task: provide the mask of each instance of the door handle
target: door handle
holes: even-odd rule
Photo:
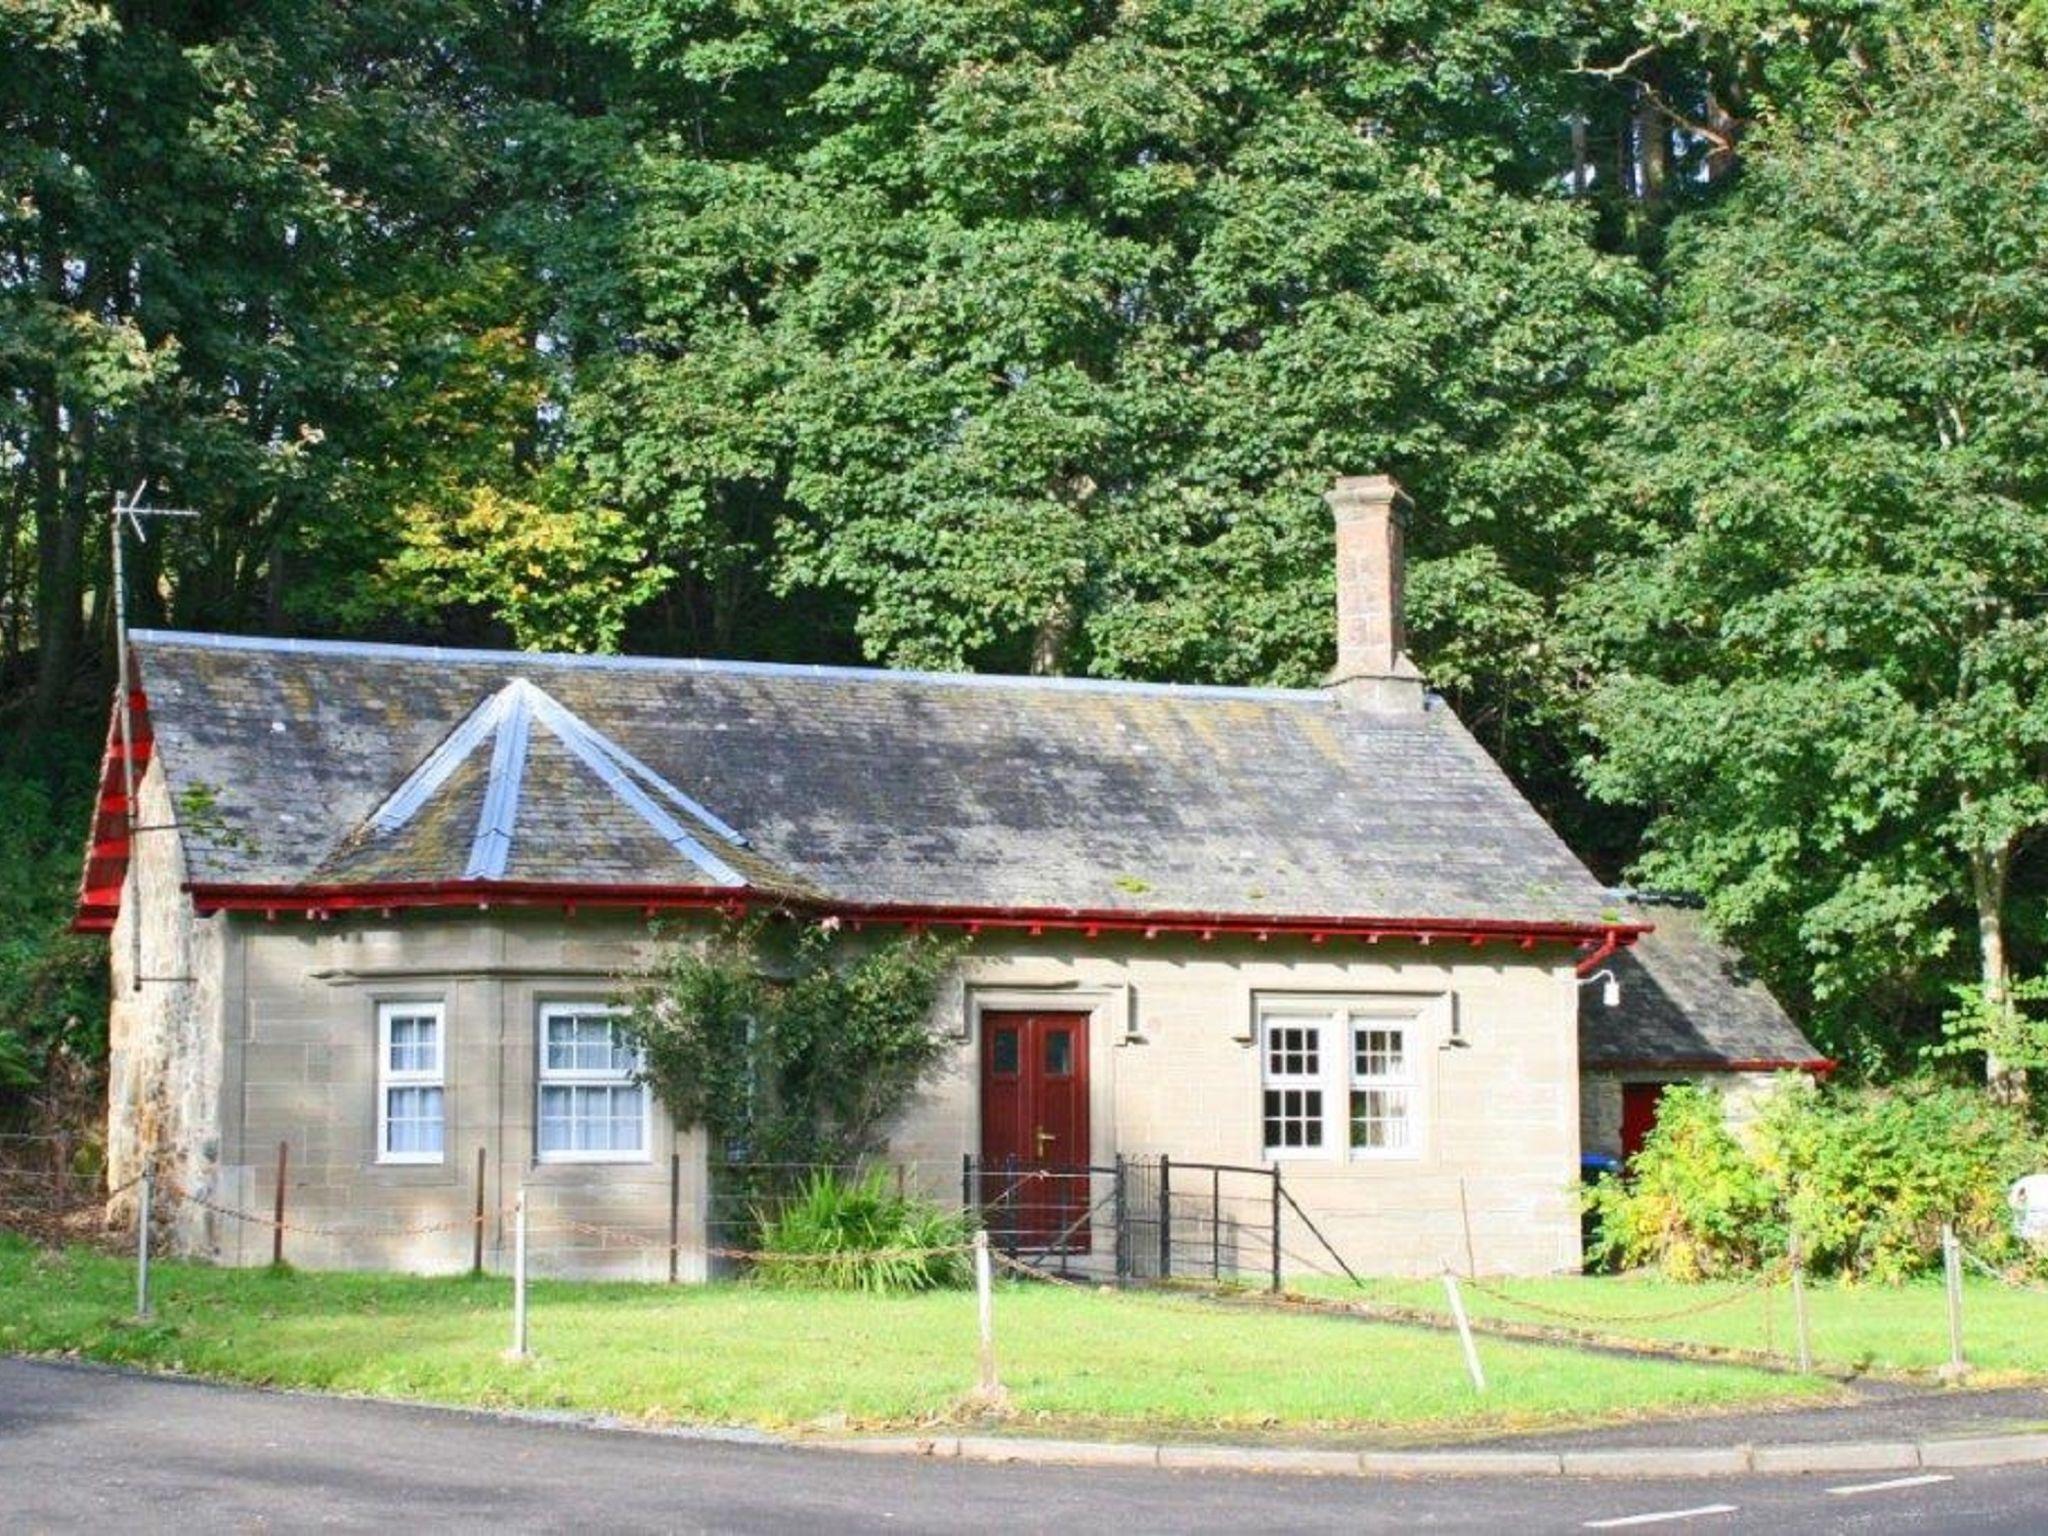
[[[1035,1150],[1041,1156],[1044,1152],[1047,1144],[1058,1139],[1056,1134],[1037,1128],[1034,1132]]]

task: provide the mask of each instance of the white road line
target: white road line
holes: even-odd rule
[[[1738,1506],[1723,1503],[1672,1511],[1648,1513],[1632,1516],[1585,1522],[1586,1529],[1610,1529],[1689,1520],[1703,1516],[1735,1513]]]
[[[1949,1474],[1924,1474],[1870,1483],[1832,1487],[1827,1490],[1831,1495],[1850,1496],[1950,1482],[1954,1480]]]

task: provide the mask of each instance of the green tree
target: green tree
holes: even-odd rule
[[[552,325],[572,377],[560,442],[587,496],[622,512],[704,610],[688,627],[723,651],[761,645],[775,603],[841,604],[867,657],[890,664],[1253,682],[1314,682],[1332,660],[1330,527],[1320,496],[1334,472],[1385,469],[1403,476],[1423,510],[1412,532],[1417,648],[1470,716],[1527,770],[1569,782],[1557,708],[1571,669],[1551,621],[1557,597],[1603,538],[1584,518],[1581,464],[1601,421],[1600,360],[1638,331],[1646,296],[1639,268],[1596,251],[1592,213],[1567,195],[1569,67],[1585,48],[1572,7],[1441,0],[1400,10],[1335,3],[1082,6],[926,0],[883,6],[602,1],[579,14],[581,40],[619,55],[600,111],[557,121],[548,216],[529,219],[531,255],[562,301]]]
[[[2023,38],[1975,26],[1895,48],[1885,92],[1783,126],[1754,146],[1741,191],[1677,236],[1665,324],[1626,361],[1632,397],[1608,456],[1630,552],[1607,563],[1579,611],[1611,669],[1589,704],[1600,751],[1587,772],[1594,794],[1654,810],[1643,875],[1707,893],[1717,919],[1753,941],[1782,977],[1810,978],[1835,1043],[1855,1046],[1861,1000],[1899,984],[1933,997],[1953,952],[1974,952],[1977,977],[1992,1006],[2008,1007],[2013,863],[2048,819],[2048,643],[2042,595],[2048,588],[2048,79]],[[1994,1059],[1987,1071],[2008,1092],[2022,1085]]]

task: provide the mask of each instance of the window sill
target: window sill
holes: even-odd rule
[[[1428,1161],[1428,1155],[1425,1149],[1417,1148],[1398,1151],[1358,1151],[1334,1152],[1327,1150],[1266,1151],[1261,1155],[1265,1164],[1320,1164],[1336,1167],[1384,1165],[1408,1165]]]

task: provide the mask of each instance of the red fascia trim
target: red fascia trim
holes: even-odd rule
[[[131,855],[130,815],[120,763],[121,744],[118,693],[112,705],[93,819],[88,835],[71,930],[82,933],[110,933],[117,920]],[[149,765],[153,752],[153,735],[146,694],[137,682],[130,690],[134,780],[139,784]]]
[[[889,904],[830,904],[826,910],[866,920],[1006,928],[1061,927],[1081,930],[1186,932],[1253,936],[1279,934],[1331,937],[1340,935],[1372,940],[1380,937],[1462,941],[1474,945],[1491,940],[1585,944],[1608,939],[1616,930],[1604,925],[1481,919],[1392,918],[1326,915],[1163,912],[1078,908],[1022,908]],[[1630,942],[1649,927],[1643,925],[1623,929],[1616,944]]]
[[[1632,1061],[1587,1063],[1584,1069],[1599,1072],[1639,1072],[1660,1071],[1709,1072],[1805,1072],[1823,1079],[1831,1075],[1839,1068],[1839,1062],[1830,1058],[1788,1059],[1663,1058]]]
[[[1436,919],[1131,911],[1127,910],[832,902],[723,887],[648,885],[596,885],[511,881],[458,881],[339,886],[287,886],[193,883],[186,887],[202,914],[225,910],[324,913],[370,909],[500,906],[744,911],[756,909],[896,924],[957,926],[979,931],[991,929],[1162,932],[1247,935],[1284,934],[1328,937],[1449,939],[1477,945],[1492,940],[1514,943],[1600,944],[1602,956],[1634,940],[1648,925],[1600,925],[1472,919]]]

